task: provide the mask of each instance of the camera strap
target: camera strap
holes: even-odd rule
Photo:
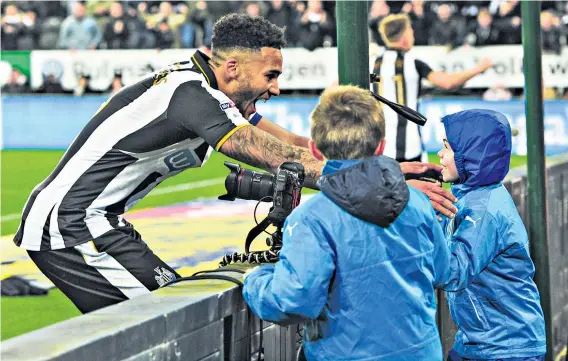
[[[258,224],[253,228],[252,228],[247,236],[245,243],[245,253],[249,254],[250,250],[250,246],[255,238],[263,232],[271,223],[268,217],[265,218],[265,219]]]

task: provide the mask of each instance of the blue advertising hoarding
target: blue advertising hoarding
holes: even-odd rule
[[[424,99],[419,102],[419,111],[428,118],[428,122],[422,129],[422,137],[428,152],[437,152],[442,146],[441,139],[443,139],[444,133],[441,117],[453,113],[469,109],[490,109],[503,113],[509,121],[512,128],[518,129],[518,135],[512,138],[512,148],[513,154],[526,155],[527,151],[525,108],[524,100],[496,101],[487,101],[472,99],[463,99],[455,98],[451,99],[440,98],[436,99]],[[550,100],[544,102],[544,137],[547,155],[554,155],[568,152],[568,101],[562,100]]]
[[[76,97],[70,96],[2,96],[2,148],[7,149],[65,149],[107,98],[103,96]],[[440,120],[442,116],[466,109],[482,108],[496,110],[506,115],[512,126],[519,131],[519,135],[513,138],[513,153],[522,155],[526,153],[526,140],[524,108],[524,101],[520,100],[488,102],[474,99],[446,98],[422,99],[418,109],[428,118],[428,122],[421,130],[428,152],[436,152],[442,147],[443,129]],[[319,100],[315,97],[283,97],[273,99],[266,103],[258,104],[258,111],[265,117],[274,121],[281,126],[299,135],[309,136],[309,116]],[[568,100],[545,101],[544,137],[548,156],[568,152]]]

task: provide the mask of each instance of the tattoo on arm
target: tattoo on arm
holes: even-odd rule
[[[313,189],[318,189],[316,182],[320,177],[323,164],[315,159],[311,154],[308,149],[299,147],[284,143],[268,133],[261,130],[253,126],[247,126],[238,130],[221,146],[220,150],[223,154],[252,166],[275,172],[281,163],[288,161],[298,162],[304,166],[306,175],[305,179],[304,186]]]

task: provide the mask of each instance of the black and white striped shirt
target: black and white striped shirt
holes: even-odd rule
[[[51,174],[33,190],[26,203],[19,229],[14,240],[18,246],[35,251],[52,250],[76,246],[98,237],[116,227],[124,225],[122,215],[164,180],[186,169],[201,166],[206,162],[213,148],[218,150],[227,138],[242,126],[249,125],[230,99],[218,89],[215,76],[207,64],[208,57],[197,51],[189,61],[178,63],[154,73],[134,84],[122,89],[104,104],[75,139]]]
[[[427,64],[414,58],[411,54],[399,50],[387,48],[382,56],[378,57],[375,62],[373,72],[380,75],[380,81],[377,86],[381,95],[388,99],[416,110],[421,88],[420,86],[422,78],[427,78],[432,70]],[[384,154],[399,161],[417,160],[418,159],[427,160],[421,138],[419,126],[399,115],[388,107],[383,107],[386,125],[386,145]]]

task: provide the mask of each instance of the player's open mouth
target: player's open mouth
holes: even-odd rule
[[[251,114],[254,113],[256,113],[256,103],[260,100],[262,100],[264,102],[268,101],[265,99],[261,99],[262,94],[261,96],[260,96],[254,100],[252,104],[251,105]]]

